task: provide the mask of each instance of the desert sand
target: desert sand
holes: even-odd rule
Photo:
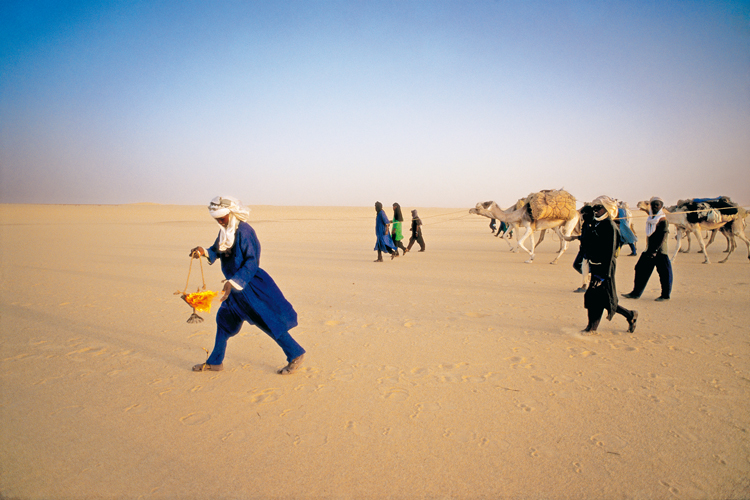
[[[275,374],[286,361],[274,341],[250,324],[229,342],[224,372],[191,372],[213,346],[217,305],[197,325],[185,322],[192,311],[174,292],[186,289],[190,247],[213,244],[218,228],[203,206],[126,205],[116,206],[1,205],[0,209],[2,268],[0,368],[0,497],[7,499],[485,498],[502,499],[750,499],[750,266],[744,245],[723,265],[724,238],[709,248],[710,266],[694,250],[675,259],[673,299],[658,304],[659,286],[655,273],[641,299],[621,301],[640,312],[637,330],[628,334],[625,319],[604,320],[596,337],[580,334],[587,321],[581,294],[572,293],[582,280],[571,266],[579,245],[575,242],[557,265],[549,265],[559,242],[548,236],[532,264],[490,233],[487,219],[467,214],[469,209],[412,207],[400,199],[405,214],[419,208],[428,250],[375,264],[374,208],[252,206],[251,220],[263,247],[261,262],[299,313],[299,326],[290,333],[309,351],[302,369],[292,376]],[[636,258],[620,255],[617,273],[618,292],[630,291]],[[212,291],[221,289],[221,268],[204,264],[205,282]],[[189,290],[201,285],[200,267],[193,266]],[[642,239],[644,218],[635,225]]]

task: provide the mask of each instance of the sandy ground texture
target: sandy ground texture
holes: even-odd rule
[[[374,208],[253,207],[251,222],[263,246],[262,264],[298,311],[300,323],[291,333],[309,351],[302,369],[289,377],[275,374],[286,361],[276,343],[249,324],[229,344],[224,372],[191,372],[213,346],[216,306],[200,325],[185,323],[192,310],[172,292],[185,289],[191,247],[212,244],[218,229],[205,207],[146,205],[117,206],[0,206],[2,267],[0,369],[0,495],[5,499],[489,498],[498,499],[750,499],[750,266],[744,245],[724,264],[703,265],[699,253],[680,254],[674,264],[675,283],[672,301],[658,304],[659,284],[654,274],[641,300],[621,300],[640,313],[637,330],[630,335],[623,317],[603,321],[598,336],[582,336],[586,320],[582,294],[572,293],[582,281],[572,267],[577,243],[553,266],[549,264],[559,243],[548,237],[533,264],[489,233],[488,220],[463,210],[420,208],[428,250],[374,264]],[[630,291],[636,258],[621,256],[618,261],[618,292]],[[218,265],[204,267],[208,289],[220,290],[222,274]],[[722,259],[723,240],[708,248],[713,262]],[[200,268],[193,266],[190,289],[201,285]],[[642,237],[644,218],[635,225]]]

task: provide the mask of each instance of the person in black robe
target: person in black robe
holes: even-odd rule
[[[412,216],[411,229],[411,235],[408,246],[406,252],[410,251],[414,243],[417,242],[420,246],[419,252],[425,252],[425,243],[422,234],[422,222],[420,218],[416,209],[411,211]]]
[[[611,321],[615,313],[623,315],[627,320],[629,325],[628,332],[635,332],[638,311],[625,309],[618,304],[615,282],[616,260],[615,254],[619,238],[617,227],[611,219],[607,210],[601,203],[593,204],[594,218],[585,237],[581,239],[582,250],[589,262],[590,282],[584,296],[584,305],[588,313],[588,324],[583,331],[593,334],[597,331],[604,309],[608,311],[607,319]]]
[[[665,301],[670,299],[673,279],[673,272],[667,249],[667,241],[669,233],[667,220],[663,212],[663,201],[657,197],[653,197],[650,201],[650,210],[646,225],[648,247],[641,255],[635,267],[635,273],[633,290],[622,297],[632,299],[638,299],[642,294],[655,268],[659,276],[661,288],[661,295],[654,300],[659,301]]]

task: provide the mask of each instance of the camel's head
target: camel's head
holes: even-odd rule
[[[639,201],[636,205],[638,209],[647,212],[645,213],[649,213],[650,206],[648,201]]]
[[[491,214],[488,213],[489,208],[496,202],[492,201],[485,202],[480,202],[476,204],[475,208],[469,209],[469,213],[477,215],[481,215],[491,217]]]

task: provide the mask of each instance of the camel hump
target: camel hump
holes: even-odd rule
[[[562,190],[544,190],[537,193],[533,193],[528,196],[526,200],[529,206],[533,220],[546,219],[553,219],[572,220],[576,215],[576,198],[566,191]]]

